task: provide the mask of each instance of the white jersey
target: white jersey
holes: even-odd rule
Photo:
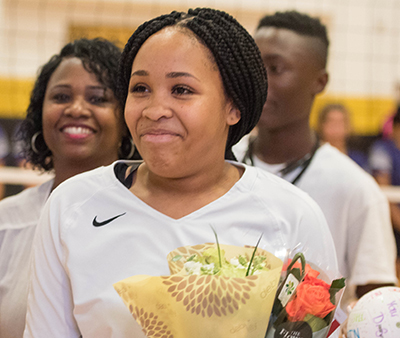
[[[391,222],[389,206],[387,199],[374,179],[347,156],[328,144],[324,144],[316,152],[310,164],[296,184],[301,190],[308,193],[322,209],[332,233],[336,248],[340,272],[347,278],[344,301],[355,297],[355,286],[360,285],[372,284],[397,283],[395,268],[396,249]],[[291,182],[300,172],[301,167],[283,178]],[[244,157],[243,142],[236,153],[239,160]],[[254,159],[254,165],[272,171],[272,167],[264,166]],[[248,139],[242,141],[248,145]]]
[[[63,183],[55,190],[45,206],[36,235],[33,251],[32,280],[28,303],[27,324],[24,337],[82,337],[89,338],[116,337],[120,338],[143,337],[140,329],[112,285],[127,277],[140,274],[155,276],[170,274],[165,256],[177,247],[215,241],[210,225],[216,230],[220,243],[240,246],[256,244],[260,234],[264,234],[260,246],[284,259],[288,252],[304,251],[306,259],[326,268],[328,275],[332,278],[339,277],[334,245],[324,217],[318,206],[305,194],[285,181],[259,169],[242,165],[245,170],[241,178],[226,194],[209,204],[179,219],[173,219],[155,210],[131,193],[115,176],[114,167],[124,161],[119,161],[110,166],[103,167],[76,176]]]
[[[0,338],[21,338],[24,330],[28,291],[29,259],[34,235],[41,211],[53,185],[53,179],[38,186],[27,189],[16,195],[3,199],[0,203]]]

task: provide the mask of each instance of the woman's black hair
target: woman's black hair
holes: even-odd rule
[[[52,56],[48,62],[41,67],[33,89],[31,95],[26,117],[22,122],[17,135],[17,140],[21,142],[22,156],[34,167],[45,171],[49,171],[53,169],[52,155],[43,138],[42,127],[42,111],[47,85],[52,75],[61,63],[63,59],[75,57],[80,59],[85,69],[89,72],[94,74],[99,82],[111,90],[116,96],[118,66],[121,50],[113,43],[107,40],[101,38],[89,39],[82,38],[69,43],[63,47],[59,54]],[[124,139],[120,148],[129,148],[128,142]],[[34,135],[39,132],[38,136],[31,142]],[[123,110],[121,105],[121,119],[123,119]],[[129,150],[124,152],[120,149],[120,153],[129,153]],[[34,148],[31,147],[34,142]]]
[[[144,42],[152,35],[168,26],[177,26],[185,28],[193,32],[200,42],[208,48],[213,56],[220,72],[225,91],[227,95],[241,114],[241,118],[238,123],[230,127],[226,148],[225,158],[234,159],[231,147],[255,127],[260,117],[267,94],[267,76],[259,50],[253,39],[243,26],[231,16],[224,12],[208,8],[189,9],[187,13],[174,11],[169,14],[160,16],[142,24],[132,35],[126,45],[121,57],[118,80],[118,95],[121,104],[125,106],[133,61]]]

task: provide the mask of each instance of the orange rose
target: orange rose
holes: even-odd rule
[[[287,304],[286,309],[290,321],[302,321],[307,314],[310,314],[320,318],[323,318],[335,309],[335,305],[332,304],[330,300],[330,292],[329,294],[330,285],[322,280],[316,278],[309,274],[307,274],[302,282],[297,288],[295,298]]]

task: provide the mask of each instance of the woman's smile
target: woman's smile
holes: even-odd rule
[[[77,139],[81,140],[82,139],[86,139],[93,135],[96,131],[94,129],[87,126],[79,125],[66,125],[61,128],[60,131],[68,138],[76,140]]]
[[[182,137],[180,134],[171,130],[165,129],[151,129],[144,131],[141,135],[141,139],[146,142],[155,143],[166,143],[174,141]]]

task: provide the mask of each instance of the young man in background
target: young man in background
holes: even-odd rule
[[[349,158],[328,144],[321,144],[310,127],[309,120],[311,109],[316,95],[323,91],[328,81],[328,74],[326,68],[329,42],[325,27],[319,20],[295,11],[288,11],[265,16],[259,23],[255,36],[255,40],[260,50],[268,76],[268,95],[261,118],[258,124],[256,136],[242,140],[234,149],[237,160],[262,168],[278,175],[297,186],[309,194],[321,208],[328,222],[335,243],[340,271],[346,279],[347,286],[343,300],[344,304],[360,297],[374,288],[397,283],[395,268],[396,249],[391,222],[388,202],[374,179]]]

